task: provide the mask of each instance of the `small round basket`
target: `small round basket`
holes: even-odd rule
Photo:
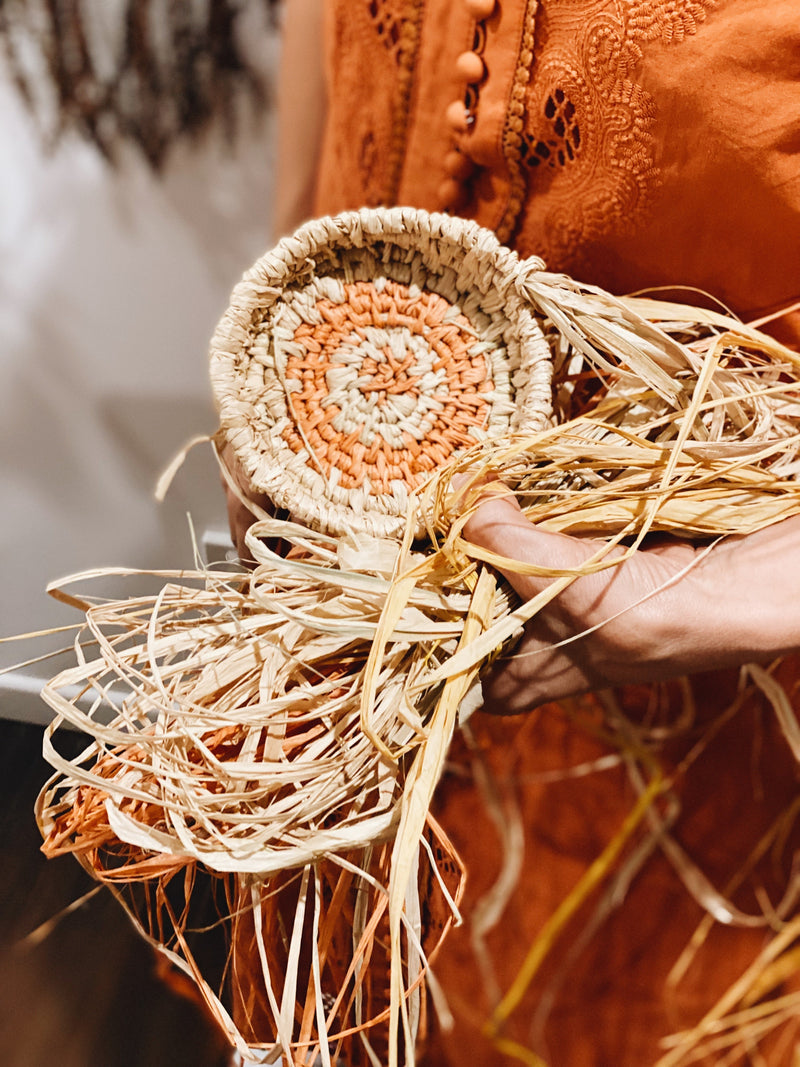
[[[260,259],[241,280],[211,342],[211,377],[223,434],[255,493],[264,494],[298,521],[330,535],[354,532],[399,539],[408,515],[408,494],[463,449],[489,437],[541,429],[550,414],[551,352],[532,310],[515,285],[521,261],[488,231],[467,220],[406,208],[364,210],[311,221]]]

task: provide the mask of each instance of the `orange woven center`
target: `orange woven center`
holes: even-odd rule
[[[488,363],[482,354],[469,354],[479,340],[467,319],[446,300],[435,293],[414,291],[399,283],[388,281],[380,289],[370,282],[346,283],[344,304],[321,297],[314,306],[319,322],[302,322],[293,337],[303,354],[288,357],[285,374],[294,423],[284,430],[283,437],[296,454],[309,447],[327,478],[336,469],[340,486],[347,489],[361,488],[367,475],[373,492],[391,493],[394,480],[413,488],[458,449],[473,444],[477,438],[469,429],[485,426],[490,411],[486,394],[493,389]]]

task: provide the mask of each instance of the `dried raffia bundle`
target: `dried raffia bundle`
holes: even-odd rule
[[[465,872],[428,808],[459,718],[476,705],[479,672],[565,585],[591,570],[614,566],[655,530],[708,539],[753,530],[799,512],[800,357],[724,315],[685,306],[612,297],[520,259],[472,222],[407,209],[369,210],[311,222],[258,262],[240,283],[212,342],[212,378],[222,421],[218,441],[249,479],[253,500],[267,496],[289,519],[260,515],[247,537],[255,569],[173,574],[157,594],[112,601],[80,599],[86,617],[74,666],[53,679],[43,694],[57,714],[44,748],[57,773],[41,794],[37,813],[49,854],[71,852],[120,896],[146,935],[191,976],[245,1058],[271,1057],[291,1064],[412,1062],[427,1010],[422,993],[436,949],[457,915]],[[465,541],[460,530],[489,473],[516,493],[530,518],[547,529],[594,534],[601,546],[581,572],[557,572],[544,595],[520,605],[488,565],[498,560]],[[198,963],[193,905],[201,878],[210,882],[232,951],[227,971],[213,976]],[[60,757],[51,736],[65,722],[87,734],[87,749],[73,762]],[[790,708],[773,700],[791,743],[798,731]],[[655,779],[635,814],[639,820],[659,793]]]

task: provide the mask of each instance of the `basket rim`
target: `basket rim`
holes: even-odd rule
[[[233,290],[230,302],[214,333],[210,347],[210,371],[212,390],[220,421],[220,433],[229,444],[254,493],[270,497],[276,505],[293,513],[300,521],[337,536],[353,531],[399,539],[406,522],[405,510],[386,493],[358,498],[349,514],[333,514],[343,504],[335,485],[315,484],[314,491],[283,484],[289,474],[286,461],[270,460],[271,448],[255,431],[252,407],[243,402],[240,388],[251,343],[258,328],[281,301],[287,287],[299,288],[303,282],[322,275],[350,249],[356,259],[359,252],[390,245],[390,253],[381,252],[388,268],[401,264],[406,253],[434,275],[444,276],[446,271],[480,279],[480,298],[491,296],[495,314],[508,320],[508,329],[531,372],[527,386],[512,397],[518,402],[525,429],[540,428],[550,416],[551,353],[534,313],[517,286],[520,270],[529,263],[500,243],[495,234],[472,220],[410,207],[367,208],[309,220],[256,261]],[[320,513],[321,500],[331,493],[340,503]]]

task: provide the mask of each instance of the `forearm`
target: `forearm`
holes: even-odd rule
[[[800,518],[794,518],[749,536],[720,542],[708,550],[675,540],[636,553],[612,568],[578,578],[530,621],[514,659],[502,661],[484,687],[490,703],[516,711],[585,690],[621,684],[658,681],[686,674],[761,661],[800,648]],[[500,498],[483,504],[465,527],[466,538],[500,555],[541,567],[576,572],[597,549],[600,542],[541,532],[527,521],[511,498]],[[502,570],[524,601],[548,588],[553,577],[519,573],[511,566]]]
[[[709,556],[698,576],[704,583],[704,619],[710,626],[716,618],[720,644],[743,662],[783,654],[800,649],[800,517],[794,517],[742,538],[732,538],[720,544]]]
[[[278,85],[278,122],[276,188],[273,218],[274,235],[278,238],[294,231],[300,223],[312,215],[317,169],[322,139],[326,105],[323,0],[287,0],[283,27],[280,74]]]

